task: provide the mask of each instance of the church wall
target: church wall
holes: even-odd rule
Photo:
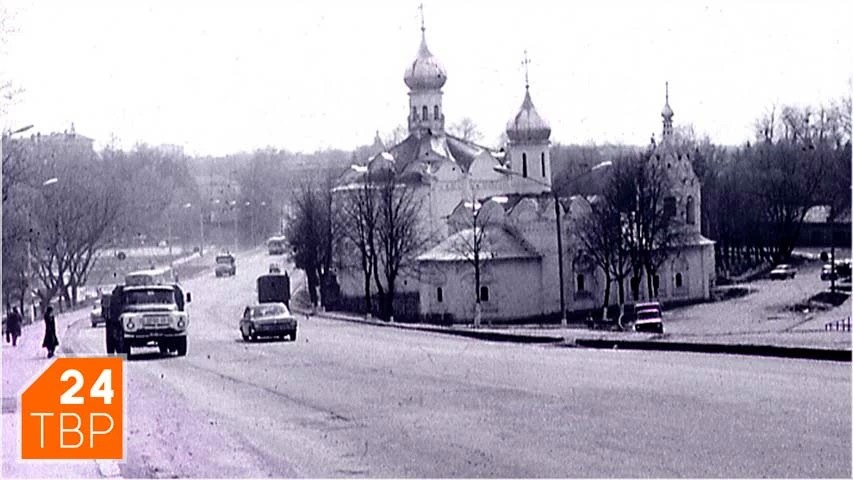
[[[481,302],[482,321],[509,321],[539,316],[545,312],[541,294],[543,290],[540,264],[538,259],[513,259],[483,262],[483,269],[481,273],[481,287],[489,288],[489,299]],[[460,323],[472,321],[474,317],[475,293],[475,284],[473,267],[469,262],[424,262],[426,268],[439,272],[429,275],[430,280],[422,282],[420,289],[421,311],[422,317],[435,319],[448,316]],[[442,289],[442,302],[438,301],[438,288]]]

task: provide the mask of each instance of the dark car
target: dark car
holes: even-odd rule
[[[833,268],[831,264],[825,264],[822,268],[821,272],[820,277],[822,281],[827,281],[838,280],[839,276],[838,270],[833,271]]]
[[[634,330],[638,332],[648,331],[663,334],[663,325],[662,312],[658,304],[656,307],[651,305],[638,304],[637,307],[634,320]]]
[[[215,273],[216,277],[226,276],[234,276],[236,273],[236,261],[233,255],[226,253],[217,255],[215,261]]]
[[[839,279],[848,278],[851,276],[851,264],[847,261],[842,260],[835,262],[835,268],[833,273],[832,264],[825,264],[822,268],[820,279],[824,281],[839,280]]]
[[[90,321],[92,328],[94,328],[101,324],[105,324],[106,320],[104,317],[101,305],[98,303],[96,303],[90,312]]]
[[[289,337],[290,341],[295,341],[297,330],[297,320],[283,303],[262,303],[257,305],[247,306],[244,311],[239,323],[239,330],[244,341],[253,341],[261,337],[271,337],[280,338]]]

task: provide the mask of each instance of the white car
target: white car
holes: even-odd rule
[[[787,279],[791,279],[795,278],[797,271],[793,266],[786,264],[780,264],[775,267],[769,274],[769,278],[773,280],[777,279],[782,280]]]

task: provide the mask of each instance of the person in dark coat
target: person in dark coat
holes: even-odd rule
[[[48,351],[48,358],[52,358],[54,356],[54,352],[59,343],[56,333],[56,328],[55,319],[52,306],[48,306],[44,314],[45,334],[43,345]]]
[[[21,329],[23,320],[19,312],[17,307],[14,307],[11,313],[8,315],[7,322],[7,341],[11,340],[12,345],[16,347],[17,340],[21,335]]]

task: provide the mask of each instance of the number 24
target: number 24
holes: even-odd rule
[[[83,387],[84,381],[83,375],[79,370],[73,369],[68,369],[61,374],[60,381],[65,382],[71,380],[75,383],[60,396],[60,404],[75,405],[82,405],[84,402],[84,398],[76,395]],[[105,405],[110,405],[115,394],[112,388],[112,373],[111,369],[105,369],[101,373],[90,389],[89,398],[102,398]]]

